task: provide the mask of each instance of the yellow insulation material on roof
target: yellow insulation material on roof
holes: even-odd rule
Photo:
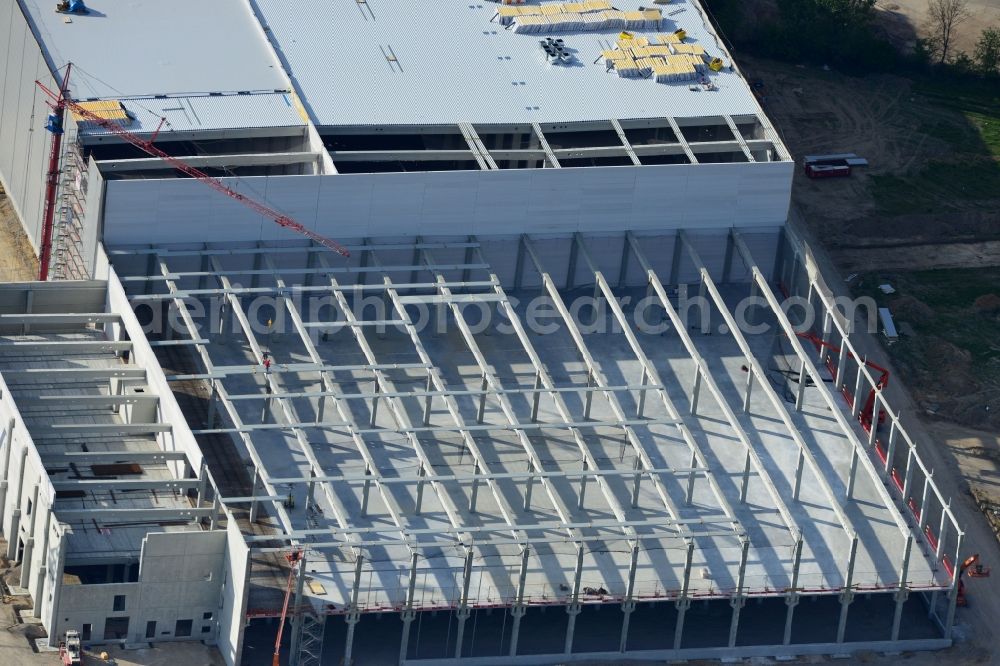
[[[78,106],[93,114],[98,116],[102,119],[116,121],[129,121],[130,119],[126,112],[124,107],[120,101],[116,100],[104,100],[100,101],[90,101],[77,103]],[[78,122],[88,120],[71,108],[71,113],[74,120]]]

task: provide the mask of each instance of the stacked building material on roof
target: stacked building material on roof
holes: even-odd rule
[[[592,0],[587,2],[561,3],[543,5],[521,6],[507,5],[499,7],[498,16],[501,24],[512,28],[515,33],[541,33],[567,31],[644,30],[659,29],[664,21],[661,9],[644,9],[636,11],[623,11],[612,8],[610,2],[603,0]]]
[[[620,37],[616,43],[616,48],[603,51],[602,55],[609,70],[614,69],[620,78],[647,78],[652,77],[659,83],[665,83],[697,79],[698,73],[707,71],[706,52],[702,45],[680,43],[680,38],[675,33],[666,35],[655,35],[649,38],[641,37]]]

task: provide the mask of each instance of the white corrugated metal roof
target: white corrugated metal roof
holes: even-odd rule
[[[167,119],[160,133],[160,140],[169,140],[167,134],[172,131],[218,130],[252,128],[289,127],[304,126],[305,122],[295,108],[289,93],[271,93],[264,94],[144,98],[133,98],[120,100],[133,120],[126,128],[133,133],[151,133],[156,131],[162,117]],[[81,126],[81,133],[93,136],[109,133],[100,127],[86,123]]]
[[[690,91],[687,83],[659,84],[647,79],[623,79],[605,69],[604,61],[594,62],[617,38],[618,31],[553,33],[575,52],[575,62],[565,66],[546,64],[538,40],[550,35],[516,34],[491,20],[499,5],[482,1],[450,0],[417,3],[412,0],[380,0],[377,4],[342,1],[317,3],[312,0],[252,0],[318,126],[407,124],[559,122],[615,118],[692,117],[723,114],[757,114],[758,107],[747,84],[737,72],[724,71],[710,76],[718,91]],[[695,0],[677,0],[664,6],[664,27],[643,34],[685,29],[691,42],[703,45],[709,54],[728,59]],[[615,0],[616,8],[633,11],[649,0]],[[386,53],[396,55],[395,63],[386,58]]]
[[[123,96],[248,91],[269,91],[288,88],[288,83],[249,6],[242,0],[128,0],[86,0],[91,14],[70,16],[54,12],[56,0],[20,0],[39,35],[52,67],[61,68],[68,62],[74,63],[76,70],[71,79],[71,91],[75,98],[115,98]]]

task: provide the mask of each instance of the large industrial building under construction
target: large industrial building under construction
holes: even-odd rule
[[[24,587],[53,646],[74,629],[86,645],[194,640],[217,644],[228,665],[269,663],[278,625],[285,625],[282,664],[552,664],[578,660],[727,658],[932,649],[949,646],[959,588],[962,531],[882,390],[887,379],[853,350],[866,313],[836,299],[787,222],[794,163],[697,0],[542,3],[260,0],[88,1],[86,11],[55,11],[56,0],[0,0],[0,179],[50,280],[0,285],[0,525]]]

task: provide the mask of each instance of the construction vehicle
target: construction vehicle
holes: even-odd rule
[[[991,569],[982,565],[980,561],[980,556],[978,553],[970,556],[964,560],[959,570],[958,577],[958,591],[956,601],[957,606],[968,606],[968,601],[965,594],[965,584],[962,577],[967,574],[970,578],[982,578],[990,576]]]
[[[79,633],[75,630],[67,630],[65,636],[65,640],[60,643],[59,653],[63,666],[79,666],[82,662],[81,644]]]
[[[888,369],[864,358],[864,365],[879,373],[876,384],[870,391],[859,415],[859,420],[866,431],[872,428],[872,412],[874,407],[876,392],[884,390],[888,386],[890,374]],[[812,342],[818,350],[825,348],[833,354],[840,354],[841,348],[820,338],[811,332],[802,332],[797,335]],[[880,409],[878,417],[878,424],[884,423],[886,416],[886,412]],[[851,397],[845,385],[844,392],[849,401],[853,405],[858,396]],[[828,368],[833,374],[832,360],[828,357],[827,364]],[[849,353],[848,358],[855,358],[854,354]]]
[[[282,226],[306,237],[346,257],[351,256],[347,249],[332,240],[312,231],[276,210],[234,190],[220,180],[168,154],[154,145],[166,118],[161,118],[160,125],[148,141],[134,134],[118,123],[102,116],[70,99],[69,82],[72,64],[68,63],[58,92],[52,91],[39,81],[34,82],[52,101],[47,102],[52,110],[48,117],[46,128],[53,136],[47,174],[45,204],[39,262],[39,280],[47,281],[51,253],[56,194],[60,173],[59,165],[66,109],[71,110],[76,118],[88,121],[104,129],[149,155],[160,159],[182,173],[201,182]]]
[[[303,550],[296,550],[286,555],[290,568],[286,586],[286,590],[275,643],[272,662],[272,666],[280,666],[280,649],[284,627],[288,614],[289,605],[296,576],[303,560]]]

